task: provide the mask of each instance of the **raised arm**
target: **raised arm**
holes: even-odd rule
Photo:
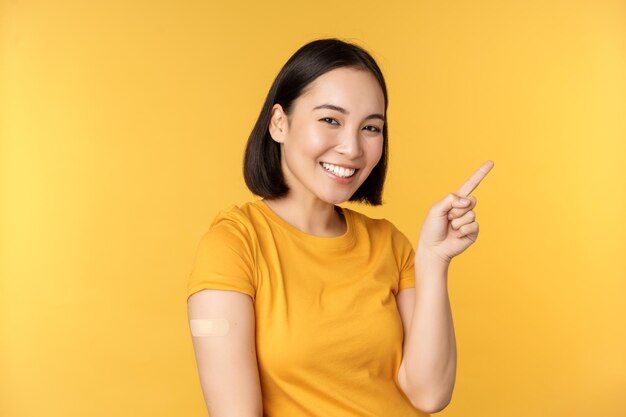
[[[253,302],[250,296],[236,291],[205,289],[191,295],[188,300],[188,314],[193,343],[202,390],[210,417],[263,417],[262,396],[256,355],[255,336],[255,318]]]

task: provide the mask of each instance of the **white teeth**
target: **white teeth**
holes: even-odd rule
[[[340,177],[342,177],[346,178],[351,176],[355,173],[356,169],[348,169],[341,167],[336,166],[332,164],[326,163],[322,163],[322,164],[325,169]]]

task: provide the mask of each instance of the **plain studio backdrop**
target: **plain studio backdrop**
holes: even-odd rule
[[[298,47],[316,38],[336,37],[363,45],[377,59],[388,81],[390,168],[381,208],[345,204],[370,216],[389,218],[415,243],[426,212],[433,203],[462,184],[486,159],[496,165],[475,192],[480,233],[477,242],[451,263],[449,285],[458,349],[457,378],[453,398],[441,416],[619,416],[626,407],[626,302],[626,5],[625,1],[326,1],[32,1],[4,0],[0,2],[0,411],[1,417],[205,416],[205,410],[187,322],[185,288],[198,241],[219,209],[253,199],[242,181],[243,149],[271,83],[283,63]]]

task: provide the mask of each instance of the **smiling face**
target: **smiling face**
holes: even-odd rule
[[[290,115],[286,115],[279,103],[273,106],[269,129],[272,138],[281,145],[281,162],[283,174],[290,190],[288,198],[317,199],[330,204],[337,204],[347,201],[363,183],[381,158],[383,148],[384,96],[378,81],[369,71],[346,67],[341,67],[322,74],[306,87],[305,92],[294,101]]]

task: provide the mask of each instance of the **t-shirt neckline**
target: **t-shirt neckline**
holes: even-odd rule
[[[345,248],[353,244],[355,240],[354,226],[352,212],[350,209],[339,206],[335,206],[343,214],[346,221],[346,230],[343,235],[335,236],[318,236],[306,233],[292,225],[285,220],[272,210],[263,199],[261,199],[253,203],[259,209],[270,219],[276,224],[291,235],[299,239],[321,248],[336,249],[340,249]]]

